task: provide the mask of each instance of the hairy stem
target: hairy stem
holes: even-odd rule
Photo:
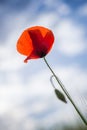
[[[86,120],[80,111],[77,107],[76,105],[67,91],[65,87],[60,80],[56,75],[48,63],[45,57],[43,58],[46,64],[52,73],[58,83],[65,94],[69,100],[70,101],[77,112],[85,124],[86,125],[87,125],[87,121]]]

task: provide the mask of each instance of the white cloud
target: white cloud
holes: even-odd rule
[[[55,3],[54,0],[45,0],[44,2],[47,7],[49,8],[49,7],[56,10],[56,11],[55,15],[57,12],[57,18],[59,14],[61,17],[62,15],[65,16],[69,14],[70,14],[71,10],[69,6],[65,3],[60,0],[57,0]]]
[[[2,45],[2,41],[0,41],[0,45],[1,43],[0,48],[0,70],[3,71],[10,71],[8,70],[12,71],[13,69],[13,71],[18,69],[24,66],[22,65],[24,64],[22,64],[25,57],[26,56],[21,55],[17,52],[16,47],[17,41],[22,32],[23,32],[24,28],[26,28],[26,20],[24,16],[23,15],[22,17],[23,13],[19,15],[19,12],[17,15],[15,14],[12,16],[13,15],[9,16],[8,17],[9,21],[6,22],[6,26],[10,27],[10,30],[7,29],[6,32],[8,34],[5,34],[9,36],[8,37],[4,37],[5,40],[3,44]],[[3,29],[4,31],[4,26]],[[20,23],[21,21],[21,25]]]
[[[86,48],[86,46],[84,36],[84,30],[79,26],[72,21],[70,20],[62,20],[58,25],[58,26],[55,31],[56,37],[56,42],[58,51],[60,51],[64,54],[68,56],[75,56],[84,52]]]
[[[33,75],[31,79],[26,85],[27,86],[21,84],[21,80],[17,81],[12,87],[12,84],[7,84],[9,85],[3,84],[2,88],[1,86],[0,89],[0,115],[9,114],[7,115],[12,117],[11,118],[17,122],[19,122],[25,118],[27,121],[31,120],[33,125],[35,122],[35,126],[38,122],[44,122],[44,124],[48,122],[48,124],[52,123],[52,122],[54,123],[59,120],[64,121],[65,118],[64,117],[67,112],[69,117],[72,121],[74,117],[72,115],[72,120],[70,114],[68,111],[75,111],[74,109],[72,110],[71,108],[72,104],[71,106],[69,103],[66,105],[59,101],[58,100],[53,92],[53,88],[52,88],[49,80],[50,76],[49,70],[44,70],[40,72],[36,74]],[[87,89],[86,87],[87,81],[87,73],[80,69],[78,66],[66,67],[60,66],[62,67],[56,67],[54,71],[56,72],[66,87],[66,88],[70,93],[75,101],[78,102],[77,99],[79,99],[78,96],[82,96],[79,94],[83,94],[84,90],[86,93]],[[37,117],[43,113],[43,116],[40,118]],[[59,88],[58,84],[55,85]],[[33,114],[33,120],[32,118],[31,114],[32,116]],[[85,105],[84,103],[84,107],[85,109]],[[83,97],[85,96],[83,95],[82,95]],[[29,126],[32,127],[34,126]],[[78,90],[78,94],[77,92]],[[47,115],[46,113],[47,111]],[[58,117],[57,115],[58,113]],[[28,114],[28,118],[27,116]],[[51,118],[52,116],[52,120]]]
[[[16,43],[15,46],[13,46],[15,45],[11,46],[8,44],[2,47],[0,47],[0,70],[3,71],[7,71],[11,70],[9,71],[13,70],[17,70],[17,69],[22,67],[24,65],[22,64],[21,64],[24,57],[20,55],[20,57],[18,54],[16,50]]]
[[[57,9],[58,12],[61,17],[62,15],[65,16],[71,13],[71,10],[68,5],[64,3],[60,3]]]
[[[33,22],[33,24],[38,25],[49,27],[52,27],[53,23],[56,21],[56,17],[59,18],[56,16],[57,15],[52,12],[49,13],[49,12],[46,13],[42,13],[39,15],[37,20],[35,21],[37,22]]]
[[[87,4],[83,4],[85,5],[81,5],[81,7],[79,7],[77,13],[81,16],[87,16]]]

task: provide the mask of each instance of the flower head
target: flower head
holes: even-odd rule
[[[22,54],[27,56],[27,58],[23,61],[26,62],[28,61],[26,60],[33,59],[41,58],[45,56],[46,56],[51,49],[54,41],[54,36],[52,32],[52,31],[47,28],[40,26],[36,26],[29,28],[25,30],[24,31],[19,38],[17,44],[17,48],[18,52]]]

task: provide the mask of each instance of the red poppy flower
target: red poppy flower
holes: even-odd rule
[[[26,60],[33,59],[41,58],[45,56],[46,56],[51,49],[54,41],[54,36],[51,30],[48,29],[44,27],[39,26],[36,26],[29,28],[25,30],[24,31],[18,40],[17,44],[17,48],[18,52],[22,54],[27,56],[27,58],[23,61],[26,62],[28,61]]]

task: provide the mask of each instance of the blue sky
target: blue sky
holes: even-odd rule
[[[75,122],[77,118],[81,123],[82,123],[69,101],[67,105],[57,100],[52,87],[49,80],[51,73],[48,69],[43,60],[44,59],[34,60],[30,60],[27,65],[23,63],[25,56],[20,55],[16,50],[16,43],[23,30],[27,28],[32,26],[39,25],[44,26],[50,28],[53,32],[55,36],[55,40],[54,45],[51,51],[47,56],[47,60],[56,73],[62,81],[78,106],[86,118],[87,116],[87,112],[86,114],[87,108],[86,103],[87,97],[87,0],[43,0],[45,1],[39,0],[14,0],[2,0],[0,3],[0,63],[0,122],[1,120],[0,128],[4,130],[21,130],[21,129],[25,130],[29,129],[34,130],[40,125],[45,128],[50,127],[55,124],[62,124],[60,123],[68,124],[68,120],[70,120],[70,123]],[[59,90],[61,88],[55,83]],[[66,112],[67,114],[67,120],[66,117]]]

